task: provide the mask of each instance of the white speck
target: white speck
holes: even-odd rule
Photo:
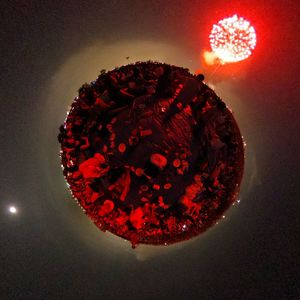
[[[223,215],[222,218],[225,219],[225,215]]]
[[[17,212],[17,208],[14,206],[10,206],[9,208],[9,212],[12,214],[16,214]]]
[[[237,203],[240,203],[240,199],[239,200],[238,198]]]

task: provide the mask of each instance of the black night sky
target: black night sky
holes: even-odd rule
[[[297,272],[299,268],[299,194],[300,145],[299,30],[300,4],[292,0],[212,1],[151,0],[71,1],[2,1],[0,5],[0,64],[1,68],[0,169],[0,299],[300,299],[300,293]],[[201,68],[208,82],[233,111],[247,145],[245,173],[238,203],[227,211],[226,218],[206,233],[187,242],[167,247],[141,246],[132,251],[130,243],[98,230],[83,213],[68,192],[59,161],[58,128],[65,118],[68,108],[82,83],[94,80],[101,69],[111,69],[126,63],[151,59],[190,68],[191,73]],[[204,65],[201,57],[205,50],[210,50],[208,38],[212,25],[220,19],[235,13],[248,19],[257,31],[257,46],[252,56],[244,62],[222,66],[213,76],[213,68]],[[9,206],[16,206],[17,214],[9,212]]]

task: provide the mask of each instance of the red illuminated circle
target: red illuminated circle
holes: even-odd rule
[[[65,122],[60,128],[59,141],[61,145],[61,160],[64,174],[73,196],[85,212],[102,231],[107,230],[125,239],[130,240],[134,247],[137,243],[160,245],[169,244],[189,239],[205,231],[222,217],[226,209],[235,201],[242,177],[244,156],[243,142],[235,120],[223,101],[204,83],[202,75],[197,76],[190,74],[187,69],[166,64],[150,62],[141,62],[117,68],[109,72],[103,71],[95,81],[80,88],[78,97],[74,100]]]

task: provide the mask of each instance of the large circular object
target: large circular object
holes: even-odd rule
[[[210,41],[211,47],[216,56],[224,63],[236,62],[241,61],[249,57],[256,45],[256,35],[254,27],[250,25],[250,22],[241,17],[236,16],[238,15],[233,15],[233,16],[219,21],[218,24],[214,24],[211,33],[209,37]]]
[[[79,90],[79,95],[74,101],[58,137],[61,144],[61,160],[64,174],[73,195],[85,212],[101,230],[110,232],[131,241],[133,247],[139,243],[148,244],[169,244],[188,239],[201,233],[217,222],[227,208],[234,202],[238,192],[243,170],[244,155],[243,142],[235,120],[223,101],[204,83],[202,75],[191,75],[187,69],[160,63],[148,62],[140,62],[118,68],[108,72],[102,71],[98,79],[90,84],[84,84]]]

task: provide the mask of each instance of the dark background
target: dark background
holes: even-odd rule
[[[0,5],[0,68],[1,72],[0,91],[0,142],[0,299],[300,299],[300,294],[297,273],[299,269],[299,147],[299,60],[299,32],[300,4],[291,0],[243,1],[214,0],[210,1],[114,1],[2,1]],[[107,233],[101,233],[84,215],[70,196],[63,178],[59,163],[59,147],[56,136],[67,111],[81,84],[95,79],[102,68],[110,69],[128,62],[155,59],[190,68],[191,73],[200,68],[207,76],[207,81],[233,110],[246,142],[246,169],[239,200],[226,214],[226,218],[205,234],[188,242],[166,247],[151,247],[141,246],[133,251],[128,243]],[[204,50],[209,50],[208,35],[214,22],[235,13],[244,16],[255,26],[257,34],[257,47],[249,59],[241,63],[222,66],[213,76],[214,67],[205,66],[201,58]],[[18,213],[13,215],[8,212],[9,205],[16,205]]]

